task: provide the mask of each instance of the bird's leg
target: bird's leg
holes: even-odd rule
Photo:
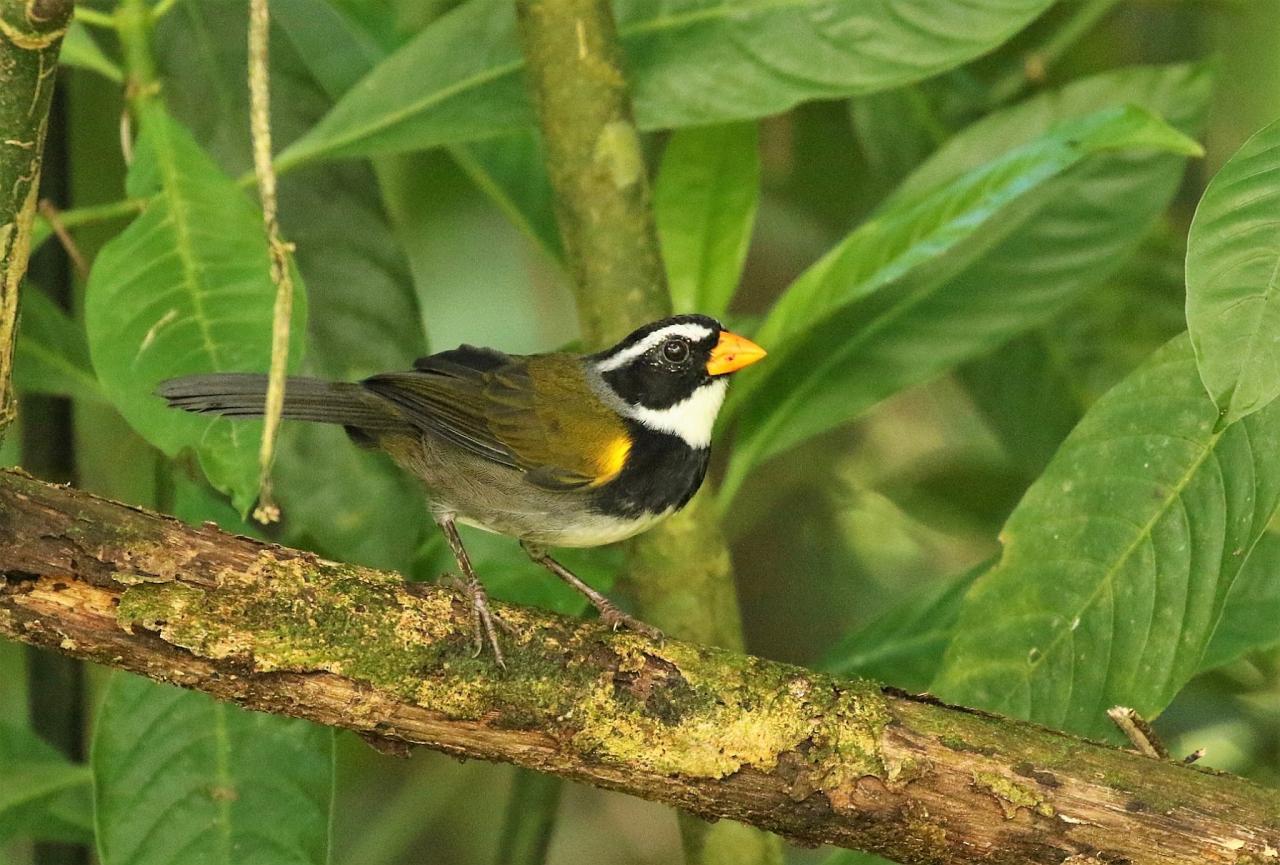
[[[661,631],[622,612],[605,596],[588,585],[542,549],[534,545],[522,540],[520,544],[532,560],[545,568],[586,597],[599,612],[601,620],[614,629],[622,627],[635,631],[656,640],[664,639]]]
[[[452,516],[442,515],[435,518],[443,533],[462,573],[464,588],[470,599],[472,607],[472,616],[477,657],[482,651],[485,637],[487,638],[493,650],[497,664],[505,669],[505,660],[498,641],[495,626],[496,616],[489,610],[487,593],[476,574],[458,533]]]

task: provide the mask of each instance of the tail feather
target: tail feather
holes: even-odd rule
[[[303,377],[289,377],[286,381],[282,418],[334,424],[372,431],[406,429],[406,422],[394,405],[354,383],[328,381]],[[268,381],[267,375],[252,373],[216,373],[186,376],[162,382],[155,391],[173,407],[196,413],[212,413],[235,418],[259,417],[264,414]]]

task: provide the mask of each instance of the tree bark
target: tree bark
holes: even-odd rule
[[[72,0],[0,0],[0,439],[17,414],[11,384],[12,363],[17,324],[19,288],[26,271],[38,193],[41,159],[60,46],[73,10]]]
[[[256,710],[286,714],[462,756],[502,761],[675,805],[709,819],[728,818],[774,831],[801,844],[829,843],[881,853],[906,863],[1129,863],[1133,865],[1260,865],[1280,857],[1280,794],[1234,777],[1140,756],[1027,724],[727,651],[674,641],[664,643],[528,608],[498,605],[507,623],[508,670],[500,672],[487,657],[473,658],[468,604],[449,590],[405,583],[394,574],[324,561],[309,554],[201,528],[11,472],[0,472],[0,635],[202,691]]]

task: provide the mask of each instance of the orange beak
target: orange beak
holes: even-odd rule
[[[713,349],[706,367],[707,373],[712,376],[724,375],[736,371],[756,362],[766,356],[766,351],[758,345],[743,337],[726,330],[721,332],[717,345]]]

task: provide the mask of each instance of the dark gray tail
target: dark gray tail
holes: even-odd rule
[[[370,431],[387,431],[407,428],[407,424],[394,406],[356,383],[334,382],[302,377],[289,377],[286,381],[283,418],[333,424]],[[264,412],[268,379],[267,375],[252,373],[217,373],[186,376],[162,382],[155,391],[173,407],[196,413],[213,413],[235,418],[261,417]]]

